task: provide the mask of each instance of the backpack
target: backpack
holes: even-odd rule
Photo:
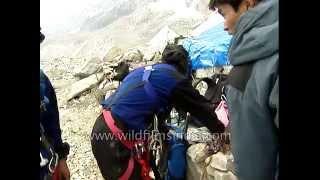
[[[167,161],[167,173],[165,177],[165,180],[181,180],[185,179],[186,175],[187,164],[186,155],[187,147],[187,143],[184,139],[184,131],[180,128],[173,128],[174,131],[170,131],[168,135],[169,139],[169,147]]]
[[[216,104],[220,102],[221,100],[221,96],[224,95],[224,88],[227,82],[228,75],[220,73],[216,73],[218,74],[214,74],[212,77],[208,77],[202,78],[196,81],[193,85],[195,88],[200,82],[204,82],[206,83],[208,87],[204,95],[205,98],[209,100],[210,100],[211,103]]]
[[[221,105],[222,100],[226,101],[225,91],[225,87],[230,79],[229,75],[221,73],[217,73],[213,75],[214,76],[199,79],[193,84],[194,88],[198,86],[200,82],[205,82],[208,86],[206,91],[205,92],[204,97],[209,100],[213,104],[214,104],[215,111],[217,107]],[[221,147],[223,151],[229,149],[230,140],[227,138],[223,141],[219,142],[219,150]],[[200,127],[204,126],[201,122],[194,118],[190,118],[189,122],[195,126]],[[230,123],[226,126],[225,132],[226,134],[230,133]]]
[[[224,93],[226,82],[227,84],[228,75],[221,73],[217,73],[210,77],[200,78],[202,79],[197,80],[193,83],[193,87],[197,87],[201,82],[204,82],[207,86],[207,88],[205,92],[204,97],[210,101],[214,106],[214,109],[216,109],[221,101],[223,96],[225,99],[225,91]],[[196,127],[202,127],[205,125],[194,117],[190,117],[189,123]]]

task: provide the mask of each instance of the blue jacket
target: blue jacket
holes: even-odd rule
[[[214,132],[223,131],[223,125],[219,122],[218,122],[212,106],[208,100],[201,96],[199,92],[193,88],[190,80],[176,70],[174,66],[166,64],[154,64],[150,73],[151,74],[146,75],[144,67],[138,68],[129,73],[117,90],[117,91],[104,101],[101,104],[106,108],[111,109],[111,112],[114,117],[122,122],[128,129],[135,130],[145,130],[152,121],[153,115],[165,110],[171,110],[172,107],[188,112],[194,116],[212,131]]]
[[[44,129],[46,137],[50,140],[52,144],[55,148],[61,145],[62,143],[61,135],[61,131],[59,121],[59,115],[57,103],[56,96],[54,89],[50,81],[47,76],[46,76],[42,70],[40,70],[40,102],[43,102],[45,105],[45,109],[44,111],[40,113],[40,121]]]

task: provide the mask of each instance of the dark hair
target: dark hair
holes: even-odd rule
[[[45,39],[45,35],[41,33],[41,26],[40,28],[40,43]]]
[[[237,11],[238,11],[240,5],[243,0],[210,0],[209,4],[209,8],[210,10],[214,10],[217,8],[215,8],[217,5],[228,4],[233,7],[234,10]],[[255,1],[259,2],[262,0],[257,0]]]
[[[182,45],[171,44],[167,44],[162,54],[162,56],[161,61],[164,63],[170,64],[175,66],[179,72],[183,73],[181,74],[186,74],[188,70],[188,52],[184,49]]]

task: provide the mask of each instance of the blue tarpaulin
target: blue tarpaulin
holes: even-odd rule
[[[200,36],[185,39],[183,42],[183,47],[188,51],[192,66],[193,71],[194,70],[202,68],[215,67],[219,67],[224,66],[230,64],[227,55],[228,50],[232,36],[227,33],[224,29],[223,23],[221,23],[198,35]]]

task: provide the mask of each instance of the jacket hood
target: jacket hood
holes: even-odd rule
[[[238,65],[255,61],[263,59],[277,52],[279,47],[278,20],[278,0],[263,0],[255,7],[250,9],[241,16],[238,21],[235,28],[236,30],[231,43],[229,51],[229,57],[231,65]]]

